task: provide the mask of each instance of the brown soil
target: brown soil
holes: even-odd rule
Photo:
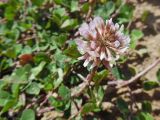
[[[142,30],[144,32],[144,36],[142,40],[140,40],[138,44],[146,47],[147,48],[148,56],[143,59],[142,59],[141,63],[136,65],[137,71],[143,71],[144,69],[145,68],[151,64],[159,57],[160,57],[160,0],[145,0],[141,2],[135,2],[136,6],[134,15],[135,17],[135,18],[139,19],[138,22],[135,23],[135,26]],[[146,92],[148,97],[151,102],[152,100],[152,104],[154,119],[156,120],[160,120],[160,88],[159,88]],[[158,69],[160,69],[160,64],[155,67],[155,68],[148,72],[145,76],[148,80],[152,80],[157,81],[156,72],[157,74]],[[149,14],[145,22],[146,23],[144,23],[140,21],[141,15],[146,11],[148,11]],[[140,94],[143,96],[141,96],[142,98],[146,96],[144,94]]]
[[[160,39],[160,1],[158,0],[148,0],[146,1],[141,3],[137,3],[135,12],[134,16],[139,19],[146,10],[147,12],[148,10],[149,14],[145,22],[145,24],[142,24],[142,22],[138,22],[136,23],[136,27],[137,27],[143,31],[144,32],[144,36],[142,40],[140,41],[139,42],[140,45],[146,46],[149,57],[145,58],[142,63],[137,66],[138,70],[138,71],[142,71],[145,68],[152,63],[159,57],[160,57],[160,43],[159,45]],[[156,75],[157,70],[160,68],[160,65],[159,65],[146,74],[146,77],[150,80],[157,80]]]

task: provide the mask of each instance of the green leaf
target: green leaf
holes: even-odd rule
[[[9,20],[13,20],[16,14],[15,15],[16,11],[15,6],[11,6],[11,5],[7,7],[6,6],[5,13],[5,18]]]
[[[143,112],[147,112],[151,113],[152,111],[152,106],[150,101],[143,101],[142,106],[142,108]]]
[[[65,54],[70,57],[75,59],[79,57],[80,57],[80,53],[78,52],[76,44],[73,42],[72,42],[67,49],[64,50],[64,54]]]
[[[33,5],[41,6],[43,4],[44,0],[32,0]]]
[[[31,47],[26,45],[23,49],[22,48],[21,54],[31,54],[32,52],[32,48]]]
[[[18,97],[19,93],[19,89],[20,85],[15,83],[16,84],[12,84],[11,88],[12,92],[12,96],[19,98]]]
[[[71,95],[70,89],[67,87],[63,85],[61,85],[58,90],[58,94],[65,100],[69,100]]]
[[[62,69],[58,68],[60,69],[57,69],[58,74],[58,78],[54,80],[53,85],[54,85],[54,89],[57,89],[55,88],[59,87],[60,83],[61,84],[63,80],[63,73]]]
[[[140,120],[154,120],[152,115],[148,113],[144,112],[141,112],[139,115]]]
[[[87,2],[88,3],[84,3],[81,8],[81,11],[85,13],[87,13],[89,9],[89,3]]]
[[[94,111],[94,109],[98,108],[97,107],[95,103],[86,103],[82,108],[81,114],[83,115],[88,113]]]
[[[27,109],[25,110],[24,110],[20,119],[21,120],[35,120],[35,112],[31,109]]]
[[[94,94],[93,100],[94,98],[96,100],[96,104],[97,106],[101,105],[101,103],[103,99],[104,95],[104,91],[102,86],[95,86],[93,90],[92,92],[91,90],[92,94]]]
[[[70,60],[64,53],[63,55],[63,52],[61,50],[57,49],[55,54],[54,55],[54,59],[55,59],[58,66],[62,68],[64,68],[65,64],[65,61]]]
[[[108,1],[105,5],[101,5],[95,10],[95,14],[96,16],[100,16],[104,18],[105,19],[109,18],[109,17],[115,10],[115,3],[111,1]]]
[[[13,98],[8,98],[6,99],[5,100],[4,107],[2,109],[0,113],[0,115],[4,113],[14,106],[15,106],[16,102],[17,104],[17,99]]]
[[[155,88],[159,86],[159,83],[155,81],[147,81],[143,83],[143,88],[146,90],[150,90]]]
[[[52,13],[54,15],[60,18],[65,16],[67,14],[65,8],[58,7],[60,8],[55,8]]]
[[[118,67],[116,66],[114,66],[111,71],[114,76],[118,79],[121,79],[121,74]]]
[[[56,42],[58,46],[62,47],[62,45],[64,45],[67,39],[67,34],[61,34],[58,36],[54,37],[54,39]],[[54,42],[53,44],[55,44]]]
[[[16,83],[19,82],[20,83],[24,83],[28,81],[29,73],[31,69],[31,66],[30,65],[26,65],[23,67],[18,69],[13,73],[11,77],[13,81],[14,79]]]
[[[45,60],[44,62],[43,60],[39,65],[31,70],[31,74],[32,73],[30,77],[31,81],[33,79],[35,79],[35,78],[43,69],[46,64]]]
[[[128,114],[129,112],[128,105],[124,100],[119,98],[118,100],[117,98],[117,106],[121,113],[122,112],[124,114]]]
[[[78,24],[78,20],[76,19],[68,19],[64,21],[60,28],[63,30],[68,30],[66,31],[74,29]]]
[[[57,4],[62,4],[63,2],[63,0],[55,0],[53,1]]]
[[[143,32],[137,29],[133,29],[131,32],[131,40],[130,47],[133,49],[136,47],[137,41],[143,37],[144,36]]]
[[[105,78],[106,78],[109,72],[109,71],[105,69],[106,70],[103,70],[99,72],[97,72],[94,76],[93,80],[96,84],[97,85]]]
[[[72,0],[71,2],[71,6],[70,9],[71,7],[71,12],[74,12],[79,10],[78,3],[78,1],[76,1]]]
[[[131,36],[133,40],[137,40],[142,38],[144,35],[142,31],[137,29],[133,29],[131,32]]]
[[[34,57],[34,61],[36,64],[40,64],[43,60],[44,61],[48,63],[51,61],[48,55],[47,56],[45,52],[39,52],[41,53],[37,53]]]
[[[1,108],[3,105],[4,107],[8,100],[9,101],[11,98],[12,100],[12,95],[8,92],[6,91],[0,90],[0,104]]]
[[[133,13],[134,7],[133,6],[128,4],[125,4],[121,6],[119,14],[117,19],[119,24],[125,23],[131,21],[133,17]],[[121,3],[122,5],[122,2]]]
[[[24,65],[26,66],[17,69],[13,72],[11,76],[4,76],[2,79],[2,81],[4,81],[8,83],[10,83],[23,84],[27,83],[29,77],[29,73],[31,69],[31,66],[29,65]]]
[[[32,82],[31,84],[26,90],[27,93],[33,95],[38,95],[40,93],[40,89],[41,89],[39,84],[35,82]]]
[[[57,99],[53,97],[49,97],[49,103],[57,109],[63,106],[64,105],[63,101],[59,100],[57,100]]]

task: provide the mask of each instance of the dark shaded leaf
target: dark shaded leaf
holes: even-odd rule
[[[121,113],[122,112],[124,114],[128,114],[129,112],[128,104],[122,99],[118,99],[117,102],[117,106]]]
[[[146,90],[150,90],[159,86],[159,84],[157,82],[153,81],[147,81],[143,83],[143,88]]]
[[[152,111],[152,106],[150,101],[144,101],[142,104],[142,110],[145,112],[151,113]]]

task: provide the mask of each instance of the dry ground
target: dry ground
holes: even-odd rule
[[[135,23],[135,26],[139,28],[144,32],[144,36],[142,40],[140,40],[138,44],[146,47],[147,48],[148,56],[141,60],[141,63],[136,65],[137,71],[141,71],[149,65],[153,63],[159,56],[160,58],[160,0],[144,0],[140,2],[135,2],[136,6],[134,15],[136,19],[137,18],[140,19],[140,16],[146,11],[148,11],[149,14],[145,22],[145,23],[138,21]],[[141,97],[149,100],[152,101],[153,114],[155,119],[156,120],[160,120],[160,88],[157,88],[157,89],[147,92],[146,96],[143,93]],[[160,68],[160,64],[155,67],[155,68],[148,72],[145,76],[148,80],[157,80],[156,74],[158,69]]]

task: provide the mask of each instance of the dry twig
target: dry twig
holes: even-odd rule
[[[116,88],[117,89],[124,87],[138,80],[138,78],[139,78],[148,72],[155,67],[160,63],[160,58],[158,59],[152,64],[145,69],[141,72],[136,75],[129,80],[127,81],[123,81],[121,80],[117,82],[118,81],[110,83],[109,84],[111,85],[116,84],[117,85]]]

